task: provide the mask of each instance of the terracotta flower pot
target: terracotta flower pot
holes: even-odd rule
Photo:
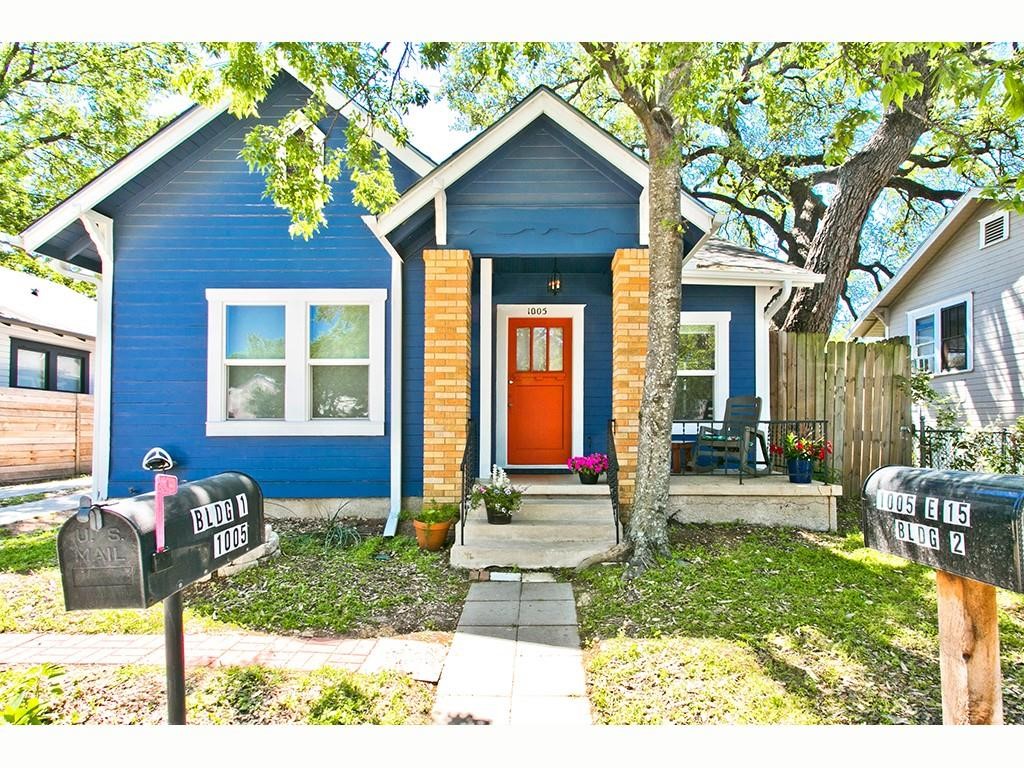
[[[413,520],[413,525],[419,547],[428,551],[437,551],[441,549],[446,542],[448,531],[451,525],[450,521],[434,523],[425,523],[417,520]]]

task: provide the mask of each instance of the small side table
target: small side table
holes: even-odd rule
[[[676,474],[680,474],[688,470],[692,460],[693,442],[681,442],[673,441],[671,445],[671,473]]]

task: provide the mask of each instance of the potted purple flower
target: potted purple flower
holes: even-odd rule
[[[600,453],[593,453],[586,456],[573,456],[567,463],[568,468],[578,475],[581,484],[596,484],[601,474],[608,469],[609,463],[607,455]]]

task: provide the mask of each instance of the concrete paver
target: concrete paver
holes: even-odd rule
[[[433,714],[434,723],[440,725],[510,725],[511,697],[478,696],[440,696],[436,699]]]
[[[524,583],[522,587],[521,599],[525,601],[554,600],[573,600],[573,595],[571,585],[564,583]]]
[[[519,582],[489,582],[472,583],[466,598],[466,602],[485,601],[506,601],[519,599],[523,585]]]
[[[466,626],[513,626],[517,624],[520,605],[518,599],[514,600],[492,601],[478,601],[466,603],[459,622],[459,627]]]
[[[560,625],[577,626],[575,603],[571,600],[546,600],[538,601],[525,599],[520,603],[519,616],[519,626]]]
[[[574,626],[525,626],[518,628],[517,642],[517,655],[563,655],[568,652],[578,653],[580,646],[578,628]]]

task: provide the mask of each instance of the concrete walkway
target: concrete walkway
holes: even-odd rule
[[[330,638],[306,638],[262,635],[207,634],[185,636],[186,666],[238,666],[254,664],[296,670],[314,670],[326,665],[366,673],[389,669],[406,673],[419,680],[434,683],[438,681],[447,649],[443,643],[393,638],[348,639]],[[31,665],[46,662],[68,665],[76,664],[165,664],[163,635],[67,634],[32,634],[0,633],[0,665]]]
[[[92,481],[91,476],[64,480],[4,486],[0,487],[0,500],[37,493],[52,494],[45,498],[36,501],[7,506],[0,506],[0,525],[5,525],[56,512],[66,512],[77,508],[79,495],[89,494]]]
[[[438,685],[433,717],[437,724],[548,725],[585,725],[591,723],[579,642],[575,604],[570,584],[545,582],[490,582],[472,585]]]

